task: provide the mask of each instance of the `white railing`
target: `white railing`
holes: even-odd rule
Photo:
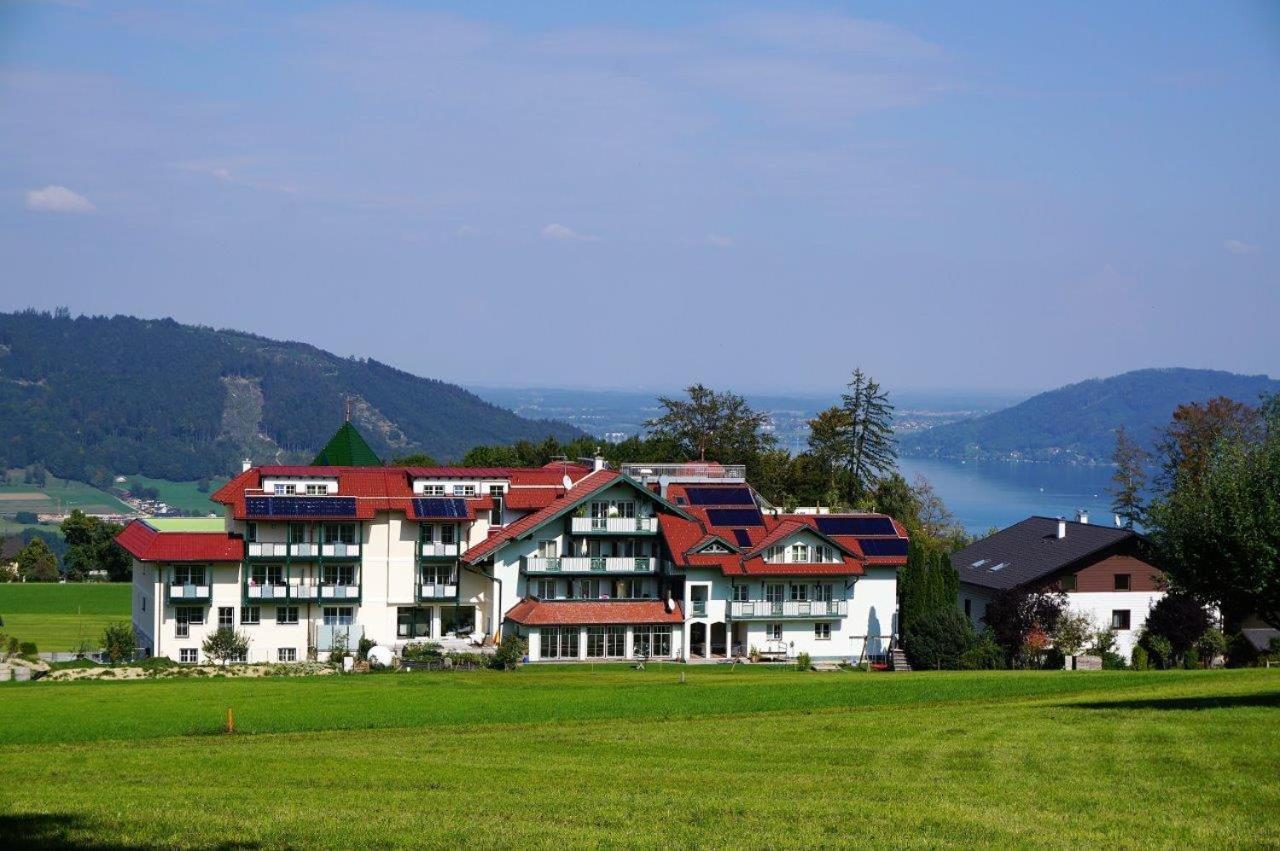
[[[360,545],[352,543],[326,543],[321,546],[321,555],[324,557],[355,557],[359,556],[360,550]]]
[[[604,572],[652,572],[654,568],[654,559],[650,557],[580,557],[564,557],[559,559],[559,571],[575,573]]]
[[[653,517],[634,517],[630,518],[622,517],[573,517],[571,529],[575,533],[605,532],[610,533],[633,533],[642,532],[651,533],[657,530],[657,520]]]
[[[430,542],[421,544],[421,555],[425,557],[456,557],[459,553],[459,547],[458,543],[433,543]]]
[[[648,480],[652,481],[664,476],[673,481],[687,482],[694,481],[745,481],[745,466],[737,464],[721,465],[702,462],[690,462],[686,463],[657,464],[635,463],[622,464],[620,470],[622,474],[637,480]]]
[[[320,585],[320,598],[323,600],[333,599],[338,600],[353,599],[358,598],[360,589],[358,585]]]
[[[210,597],[210,587],[206,584],[202,585],[184,584],[171,584],[169,587],[169,599],[201,599]]]
[[[288,597],[292,599],[305,600],[315,600],[318,596],[318,587],[311,584],[298,584],[288,586]]]
[[[848,604],[847,600],[823,601],[787,601],[776,602],[758,601],[736,601],[731,603],[730,615],[734,618],[777,617],[781,618],[796,617],[845,617],[848,611]]]
[[[423,584],[419,586],[419,598],[424,599],[450,599],[457,596],[457,584]]]
[[[315,558],[319,553],[319,545],[315,543],[295,543],[291,545],[292,549],[292,554],[294,557],[307,558]]]
[[[288,555],[288,544],[284,543],[251,542],[247,545],[249,557],[283,558]]]
[[[253,585],[252,584],[246,587],[246,595],[249,599],[272,600],[285,599],[288,595],[288,587],[283,584]]]

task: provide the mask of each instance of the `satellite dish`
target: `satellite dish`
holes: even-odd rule
[[[573,483],[572,479],[566,473],[562,480],[563,487],[567,490],[571,488]]]
[[[392,665],[394,654],[390,648],[379,645],[369,649],[367,657],[372,667],[389,667]]]
[[[665,602],[665,607],[667,612],[670,613],[674,611],[675,605],[674,601],[672,597],[668,596]]]

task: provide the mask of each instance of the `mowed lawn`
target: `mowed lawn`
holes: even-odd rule
[[[527,668],[514,673],[403,674],[263,680],[179,680],[120,683],[11,684],[0,688],[0,845],[506,846],[695,845],[760,847],[825,845],[936,846],[1280,847],[1280,671],[825,674],[665,665],[640,672],[624,667]],[[237,734],[219,733],[228,705],[236,712]]]
[[[130,619],[130,583],[1,583],[0,588],[0,616],[5,621],[0,631],[21,641],[36,642],[39,651],[71,651],[76,649],[81,639],[88,641],[97,649],[104,628],[110,622]]]

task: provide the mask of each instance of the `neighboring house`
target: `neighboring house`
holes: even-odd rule
[[[294,661],[356,646],[362,636],[388,646],[457,635],[492,642],[509,630],[528,638],[531,661],[624,658],[714,659],[750,653],[855,659],[886,654],[896,629],[896,570],[905,563],[907,541],[902,526],[884,515],[781,514],[745,483],[742,468],[709,463],[606,468],[602,459],[534,468],[383,467],[348,423],[320,455],[326,465],[249,467],[210,497],[225,508],[221,531],[161,529],[139,520],[122,531],[119,541],[134,557],[134,621],[142,647],[180,661],[199,661],[201,641],[221,625],[232,626],[251,637],[248,661]]]
[[[19,569],[18,555],[26,545],[22,535],[13,535],[0,540],[0,572],[10,581],[18,579]]]
[[[1000,592],[1012,589],[1060,589],[1066,593],[1070,610],[1090,614],[1099,628],[1109,627],[1115,631],[1118,652],[1128,659],[1153,605],[1163,596],[1161,572],[1151,562],[1142,536],[1128,529],[1088,524],[1086,515],[1080,515],[1075,522],[1046,517],[1031,517],[952,554],[951,559],[959,577],[958,607],[981,629],[987,602]]]

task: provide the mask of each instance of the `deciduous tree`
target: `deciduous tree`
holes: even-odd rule
[[[718,461],[724,463],[744,463],[775,445],[776,437],[763,429],[769,423],[767,414],[755,412],[742,396],[730,392],[718,393],[698,383],[686,388],[688,398],[660,397],[658,401],[664,409],[663,415],[645,422],[653,437],[668,440],[681,449],[689,459]]]

